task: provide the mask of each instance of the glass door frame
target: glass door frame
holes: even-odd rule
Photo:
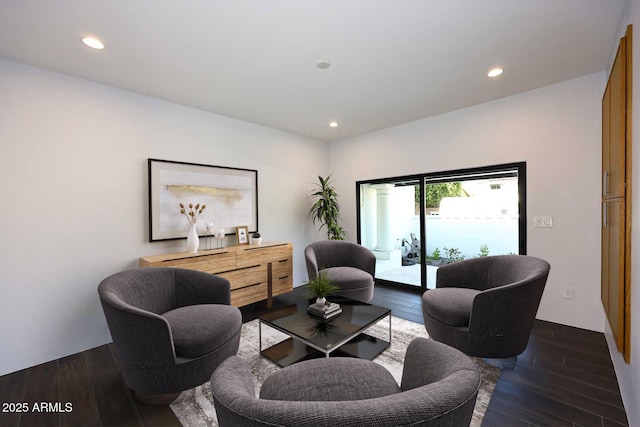
[[[362,197],[361,186],[365,184],[389,184],[401,182],[415,181],[419,182],[420,230],[420,236],[421,254],[426,254],[425,225],[426,227],[425,189],[426,181],[435,182],[450,182],[454,177],[456,181],[470,180],[485,177],[499,177],[501,172],[506,174],[510,171],[517,170],[518,182],[518,250],[520,255],[527,255],[526,174],[526,161],[488,166],[426,173],[356,181],[356,211],[357,243],[362,244],[361,217],[362,213],[361,204]],[[410,289],[415,289],[422,292],[427,290],[427,265],[425,261],[426,257],[421,255],[420,259],[421,281],[420,287],[381,279],[375,279],[383,283]]]

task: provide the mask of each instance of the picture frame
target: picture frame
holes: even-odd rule
[[[222,229],[227,230],[227,234],[233,234],[237,224],[246,224],[247,242],[249,233],[258,230],[258,170],[192,163],[148,158],[149,242],[182,239],[186,238],[190,224],[180,212],[179,204],[207,205],[197,221],[198,236],[206,235],[205,223],[213,224],[213,229],[218,230]]]
[[[236,228],[237,244],[240,245],[249,244],[249,227],[247,226],[238,226]]]

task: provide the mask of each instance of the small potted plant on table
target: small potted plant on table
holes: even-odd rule
[[[308,309],[308,313],[327,319],[336,315],[342,311],[339,304],[333,303],[329,303],[325,298],[336,293],[340,288],[332,283],[327,273],[322,271],[317,277],[309,281],[308,285],[310,295],[316,298],[315,303],[311,304]]]

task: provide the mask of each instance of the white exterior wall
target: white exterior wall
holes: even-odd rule
[[[480,252],[480,246],[486,244],[489,250],[489,255],[500,255],[512,253],[518,254],[518,220],[511,218],[498,219],[492,218],[485,219],[481,218],[441,218],[437,216],[427,216],[426,221],[426,231],[427,255],[431,255],[437,247],[442,257],[446,257],[445,247],[452,249],[457,248],[466,259],[478,257]]]

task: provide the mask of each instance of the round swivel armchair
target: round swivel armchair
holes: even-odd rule
[[[550,269],[550,265],[546,261],[534,257],[519,255],[503,255],[475,258],[449,264],[438,268],[436,279],[436,289],[428,290],[422,295],[422,308],[425,326],[431,338],[452,346],[471,356],[500,359],[513,358],[506,367],[512,367],[516,356],[523,352],[526,348]]]
[[[313,280],[321,273],[326,273],[333,284],[340,288],[336,295],[367,303],[373,298],[376,261],[375,255],[368,249],[363,246],[351,242],[334,240],[326,240],[312,243],[305,248],[305,257],[309,279]]]
[[[230,306],[230,284],[226,279],[206,273],[192,270],[173,268],[144,268],[120,272],[104,279],[97,288],[115,349],[116,357],[127,386],[134,391],[139,399],[147,403],[158,404],[167,404],[174,400],[181,392],[199,385],[210,379],[212,373],[221,362],[238,351],[242,318],[238,308]]]
[[[222,363],[212,376],[211,388],[220,427],[288,426],[342,427],[423,426],[469,426],[480,384],[480,371],[471,359],[456,349],[429,339],[417,338],[408,345],[400,387],[389,371],[377,363],[363,359],[337,357],[308,360],[291,365],[270,375],[261,386],[259,399],[256,395],[250,366],[240,357],[234,356]]]

